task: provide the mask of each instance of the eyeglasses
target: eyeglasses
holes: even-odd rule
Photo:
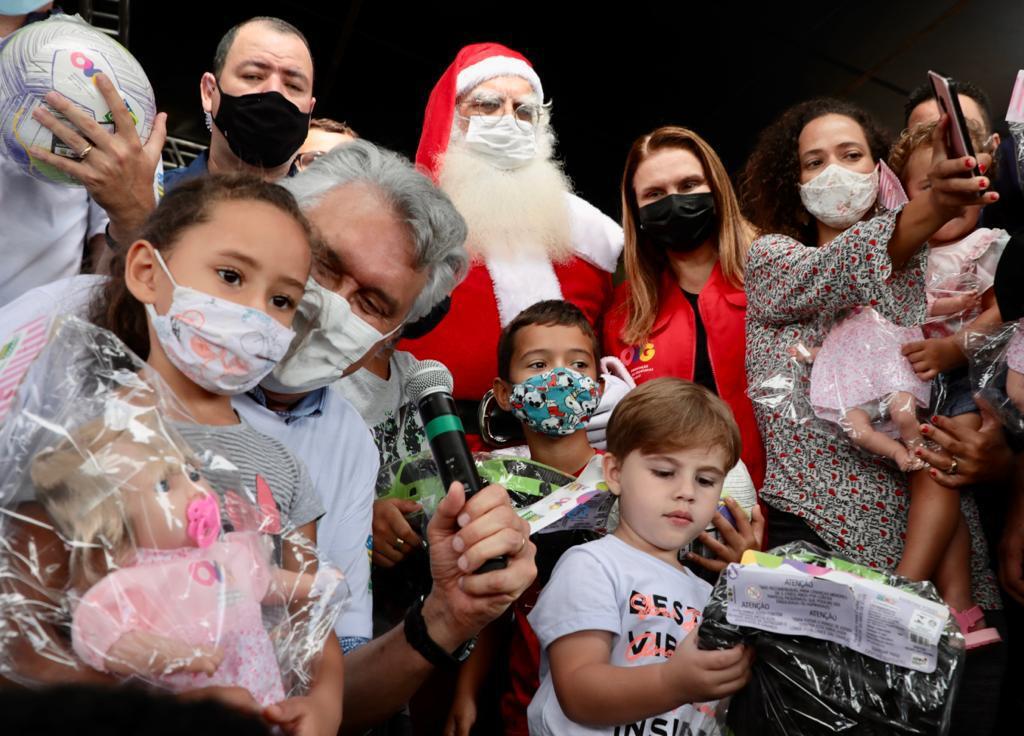
[[[309,151],[299,154],[295,160],[295,164],[298,171],[303,171],[317,159],[325,154],[325,151],[313,150],[315,151]]]
[[[495,126],[510,108],[514,120],[521,129],[528,130],[538,123],[543,113],[550,109],[550,103],[542,104],[531,102],[517,102],[507,97],[488,96],[484,97],[471,97],[458,103],[457,108],[459,116],[464,118],[479,117],[485,127]]]

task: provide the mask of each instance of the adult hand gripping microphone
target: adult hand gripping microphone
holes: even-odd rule
[[[406,394],[412,397],[417,406],[427,439],[437,466],[442,483],[446,493],[452,482],[459,481],[465,487],[467,500],[484,487],[466,441],[464,428],[458,415],[453,394],[453,378],[446,366],[435,360],[424,360],[406,382]],[[477,574],[505,568],[508,562],[504,556],[487,561],[476,570]]]

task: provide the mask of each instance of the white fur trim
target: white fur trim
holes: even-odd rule
[[[541,82],[539,77],[530,65],[523,61],[512,57],[497,56],[487,58],[460,71],[456,81],[456,94],[460,95],[470,90],[483,82],[502,76],[517,76],[523,78],[530,83],[540,102],[544,100]]]
[[[571,193],[567,193],[570,222],[570,234],[573,247],[579,257],[610,273],[615,273],[618,260],[624,246],[624,235],[621,226],[591,204]]]
[[[540,301],[563,298],[559,282],[549,258],[532,256],[518,256],[513,260],[490,258],[486,259],[486,265],[492,281],[501,326],[504,327],[524,309]]]

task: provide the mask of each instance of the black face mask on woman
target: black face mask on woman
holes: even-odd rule
[[[670,194],[638,210],[640,231],[654,244],[667,250],[678,252],[688,252],[695,249],[712,235],[716,224],[715,217],[716,211],[713,195],[709,193],[698,193],[694,194]]]
[[[302,145],[308,133],[310,114],[301,112],[299,108],[277,91],[254,93],[238,96],[229,95],[222,90],[218,84],[220,95],[220,106],[213,120],[226,139],[231,151],[243,161],[251,165],[272,168],[285,164]]]

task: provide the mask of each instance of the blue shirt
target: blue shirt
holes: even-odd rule
[[[179,184],[197,177],[205,175],[209,172],[209,151],[205,150],[200,154],[186,167],[180,167],[166,171],[163,178],[164,192],[170,192]],[[299,172],[294,159],[285,177],[291,177]]]
[[[208,164],[209,158],[208,151],[202,151],[187,167],[178,167],[164,172],[164,189],[165,193],[169,192],[175,188],[178,184],[208,173]]]
[[[326,398],[327,387],[319,388],[304,396],[295,404],[287,409],[280,411],[269,408],[266,395],[258,385],[248,392],[249,396],[260,405],[272,411],[283,419],[286,424],[290,424],[301,419],[320,416],[323,412]]]

